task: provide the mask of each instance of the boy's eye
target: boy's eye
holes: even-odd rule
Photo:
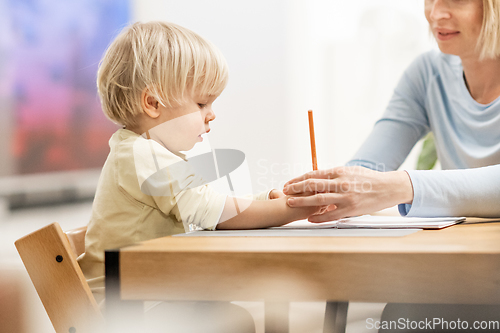
[[[206,107],[207,104],[204,104],[198,103],[198,105],[201,109],[202,108]]]

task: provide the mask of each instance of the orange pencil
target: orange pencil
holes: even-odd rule
[[[312,160],[313,170],[317,170],[317,158],[316,153],[315,136],[314,132],[313,115],[313,111],[309,109],[308,114],[309,124],[310,138],[311,148]]]

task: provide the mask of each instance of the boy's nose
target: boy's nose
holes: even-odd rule
[[[213,110],[211,108],[210,111],[207,115],[206,120],[208,122],[213,121],[216,117],[216,116]]]

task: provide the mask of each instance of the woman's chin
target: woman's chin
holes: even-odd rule
[[[449,45],[443,45],[440,43],[438,43],[438,46],[441,52],[445,54],[453,55],[457,56],[461,56],[461,52],[459,52],[456,48]]]

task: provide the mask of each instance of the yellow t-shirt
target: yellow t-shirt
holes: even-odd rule
[[[216,192],[202,180],[186,162],[184,156],[174,154],[155,141],[147,139],[129,130],[120,129],[110,138],[110,152],[101,173],[93,205],[92,213],[85,239],[85,253],[78,258],[79,264],[99,305],[104,299],[104,251],[125,246],[150,239],[182,233],[191,225],[210,230],[215,229],[225,204],[226,195]],[[266,191],[253,199],[264,199],[268,196]]]

